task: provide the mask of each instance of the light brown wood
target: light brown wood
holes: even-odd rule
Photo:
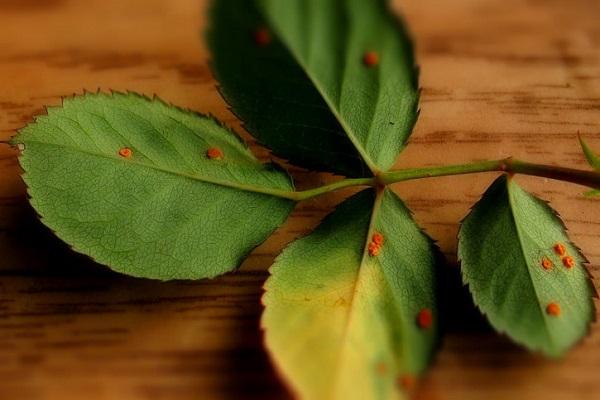
[[[42,226],[28,206],[14,151],[3,144],[0,150],[0,399],[200,399],[283,398],[287,396],[263,351],[258,326],[261,289],[267,269],[284,244],[309,231],[348,191],[304,203],[296,209],[287,225],[254,252],[238,272],[212,281],[159,283],[120,276],[73,253]],[[596,149],[600,147],[600,3],[595,0],[402,0],[398,2],[414,34],[421,69],[422,113],[408,148],[399,159],[398,166],[436,165],[513,156],[533,161],[587,168],[575,137],[579,131]],[[170,102],[214,115],[239,130],[239,125],[217,93],[208,65],[208,53],[199,33],[206,25],[206,1],[192,0],[0,0],[0,139],[5,140],[47,106],[60,104],[60,97],[88,90],[134,90],[150,95],[156,93]],[[449,307],[447,335],[438,358],[416,394],[422,399],[600,399],[600,332],[598,327],[562,361],[551,361],[529,354],[489,330],[458,289],[442,296]],[[492,173],[412,182],[395,186],[429,233],[438,240],[449,260],[447,285],[460,288],[455,254],[457,225],[494,177]],[[551,203],[562,213],[572,237],[588,257],[593,275],[599,277],[600,201],[582,198],[582,187],[542,179],[518,177],[519,181]],[[303,189],[332,179],[292,169]],[[263,158],[268,153],[252,146]]]

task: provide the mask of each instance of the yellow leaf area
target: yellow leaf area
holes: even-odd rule
[[[408,210],[397,196],[387,189],[376,196],[370,188],[358,194],[341,204],[312,234],[291,244],[277,260],[271,271],[263,299],[266,309],[262,320],[267,346],[278,368],[298,396],[304,399],[400,399],[415,386],[416,380],[429,364],[437,342],[437,311],[435,307],[435,278],[436,252],[430,239],[417,227]]]

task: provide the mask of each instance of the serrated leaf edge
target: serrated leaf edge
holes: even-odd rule
[[[175,109],[191,116],[210,120],[229,133],[247,150],[250,156],[266,169],[275,169],[285,174],[290,187],[290,191],[267,188],[263,188],[251,185],[244,185],[217,179],[213,179],[196,175],[187,174],[137,161],[129,160],[126,162],[136,164],[146,168],[157,170],[166,173],[202,182],[244,191],[279,197],[286,197],[286,195],[294,191],[294,183],[289,174],[283,167],[273,162],[267,163],[260,163],[252,153],[247,145],[237,133],[210,114],[203,114],[184,108],[179,107],[165,101],[155,95],[151,98],[145,95],[130,91],[125,92],[113,91],[106,93],[99,90],[95,92],[84,91],[83,95],[77,95],[62,97],[60,106],[51,106],[45,107],[46,114],[38,115],[34,116],[33,122],[28,123],[25,127],[18,129],[16,134],[10,139],[9,143],[13,146],[17,147],[23,143],[18,140],[24,129],[36,123],[41,119],[50,118],[50,113],[60,110],[71,101],[78,100],[83,100],[89,97],[101,97],[109,99],[120,97],[134,97],[151,103],[156,102],[167,108]],[[119,160],[116,158],[109,157],[104,154],[89,152],[78,149],[76,151],[81,153],[113,160]],[[38,142],[45,145],[52,146],[62,146],[44,142]]]
[[[550,357],[554,355],[547,354],[538,348],[533,348],[522,341],[514,338],[504,329],[499,329],[492,325],[487,317],[487,313],[482,309],[476,300],[476,295],[472,290],[462,271],[462,265],[463,261],[459,250],[457,252],[457,259],[461,272],[461,279],[464,287],[467,287],[470,294],[473,300],[473,304],[486,319],[493,329],[515,343],[531,350],[542,353]],[[588,267],[589,261],[581,251],[582,250],[569,239],[569,243],[578,253],[582,260],[582,265],[587,277],[587,282],[592,294],[591,301],[593,310],[597,310],[592,298],[600,298],[598,291],[593,283],[593,278]],[[536,200],[545,204],[547,208],[551,211],[553,215],[560,223],[566,234],[568,230],[558,211],[551,207],[549,202],[540,198],[528,192],[526,192]],[[466,219],[471,215],[475,208],[483,198],[485,191],[474,205],[470,207],[469,211],[466,216],[461,219],[457,236],[458,249],[460,249],[462,227]],[[588,324],[586,333],[576,342],[572,345],[575,346],[583,340],[590,332],[592,323],[598,319],[595,312]],[[507,179],[510,178],[510,174],[503,174]],[[557,357],[562,356],[568,349],[567,349]]]

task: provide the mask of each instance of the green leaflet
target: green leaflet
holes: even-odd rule
[[[134,94],[90,94],[65,100],[62,108],[49,108],[47,116],[40,116],[13,139],[13,143],[25,146],[20,159],[32,204],[47,225],[75,249],[116,270],[134,276],[161,279],[175,279],[212,277],[234,269],[251,249],[260,243],[285,220],[294,205],[291,201],[258,192],[289,191],[294,189],[287,175],[273,166],[260,164],[235,134],[220,125],[212,119]],[[211,159],[206,155],[209,148],[219,148],[224,159]],[[131,148],[131,158],[119,156],[119,149]]]
[[[592,149],[585,143],[581,137],[579,139],[585,156],[587,160],[592,167],[597,170],[600,170],[600,157],[595,154],[594,153]]]
[[[583,264],[585,260],[576,247],[571,243],[559,218],[547,204],[521,189],[512,179],[502,176],[491,186],[464,221],[459,234],[459,257],[462,261],[463,281],[468,284],[475,301],[497,331],[505,332],[515,341],[531,349],[540,351],[550,356],[559,356],[585,335],[594,316],[594,307],[592,299],[594,292]],[[564,244],[567,256],[571,256],[576,266],[569,269],[564,266],[561,258],[553,248],[558,243]],[[548,313],[547,308],[552,302],[560,306],[560,315],[555,316]],[[553,264],[549,270],[541,266],[545,258]]]
[[[600,157],[596,155],[590,147],[585,143],[581,137],[579,139],[585,156],[590,165],[596,170],[600,170]],[[595,196],[600,195],[600,190],[593,190],[585,193],[586,196]]]
[[[303,167],[316,167],[351,176],[362,176],[367,173],[361,158],[373,172],[389,169],[406,143],[417,117],[418,89],[411,43],[405,31],[389,12],[385,0],[322,0],[250,1],[220,0],[215,2],[210,39],[214,60],[214,68],[224,96],[238,116],[244,120],[249,131],[276,153]],[[273,41],[263,46],[254,43],[252,34],[263,25],[269,26]],[[369,67],[363,63],[364,54],[371,51],[378,53],[379,64]]]
[[[432,242],[419,228],[400,199],[387,188],[376,200],[372,189],[367,189],[345,201],[310,235],[293,243],[277,258],[265,287],[263,302],[265,306],[262,323],[266,336],[266,344],[272,356],[296,393],[305,399],[385,399],[402,398],[402,382],[404,378],[422,373],[430,361],[436,346],[438,325],[435,319],[429,329],[420,329],[415,320],[421,309],[429,309],[437,316],[434,281],[437,256]],[[383,234],[384,241],[378,256],[369,256],[368,245],[376,232]]]

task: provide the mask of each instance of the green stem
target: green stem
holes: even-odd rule
[[[495,160],[493,161],[488,161],[465,164],[452,165],[439,167],[420,168],[412,169],[394,170],[384,173],[379,176],[379,182],[384,185],[391,184],[408,180],[452,175],[456,175],[494,171],[502,171],[502,165],[506,165],[506,160]]]
[[[345,179],[328,184],[323,186],[308,190],[303,191],[291,192],[291,196],[287,197],[293,200],[300,201],[309,199],[315,197],[344,188],[350,187],[361,186],[376,186],[377,183],[376,178],[357,178],[355,179]]]
[[[317,196],[344,188],[358,186],[381,186],[409,180],[443,176],[467,174],[485,172],[503,172],[513,174],[531,175],[570,182],[600,190],[600,172],[580,170],[547,165],[530,163],[509,158],[505,159],[436,167],[394,170],[380,174],[377,178],[344,179],[327,185],[304,191],[288,192],[280,196],[298,201],[309,199]]]

